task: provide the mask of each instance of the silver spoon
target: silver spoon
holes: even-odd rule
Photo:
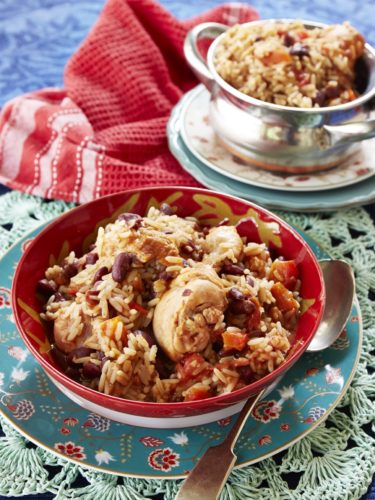
[[[246,402],[228,435],[221,444],[208,448],[196,465],[184,481],[174,500],[215,500],[219,495],[238,457],[232,452],[236,442],[248,418],[257,402],[261,399],[267,389],[263,389],[261,392],[249,398]],[[307,350],[312,351],[322,350],[328,347],[338,338],[345,326],[351,311],[355,290],[354,274],[351,268],[346,262],[339,260],[323,260],[319,262],[323,275],[326,291],[326,303],[323,317],[315,335]]]
[[[326,300],[324,313],[320,324],[312,340],[306,351],[318,351],[323,350],[330,346],[336,340],[343,330],[346,324],[351,312],[355,290],[355,283],[354,274],[351,266],[344,261],[340,260],[321,260],[319,263],[323,273],[326,291]]]

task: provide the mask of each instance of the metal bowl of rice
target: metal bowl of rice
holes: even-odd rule
[[[157,187],[111,195],[73,209],[50,224],[28,245],[17,268],[13,283],[13,309],[18,329],[28,348],[56,385],[69,397],[91,411],[121,422],[154,427],[180,427],[213,421],[237,412],[245,399],[274,383],[304,352],[313,336],[323,313],[325,293],[321,272],[315,256],[299,234],[279,218],[256,205],[222,194],[195,188],[161,188]]]
[[[210,121],[220,143],[235,155],[243,160],[272,171],[297,173],[318,171],[334,167],[358,150],[361,141],[375,136],[375,120],[371,120],[371,100],[375,95],[375,51],[349,23],[329,26],[315,22],[286,19],[273,19],[252,22],[231,27],[216,23],[205,23],[197,26],[188,33],[184,45],[186,59],[199,79],[211,92]],[[201,38],[215,38],[209,49],[206,63],[198,49],[198,43]]]

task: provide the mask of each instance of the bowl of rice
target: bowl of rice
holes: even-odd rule
[[[204,23],[192,29],[187,35],[184,46],[186,59],[195,73],[211,92],[210,122],[220,143],[235,155],[260,167],[277,172],[314,172],[335,166],[358,149],[360,141],[375,136],[375,121],[371,119],[370,101],[375,94],[375,50],[367,43],[359,32],[347,22],[339,25],[325,25],[321,23],[289,19],[273,19],[251,22],[230,27],[216,23]],[[198,50],[200,38],[215,38],[209,49],[206,62]]]
[[[201,189],[178,187],[163,188],[157,187],[110,195],[75,208],[48,225],[27,247],[16,269],[12,290],[12,305],[17,327],[27,347],[59,389],[83,407],[120,422],[153,427],[180,427],[213,421],[238,412],[245,399],[272,384],[303,355],[318,326],[324,309],[325,291],[321,271],[315,256],[301,236],[277,216],[251,203],[230,196]]]

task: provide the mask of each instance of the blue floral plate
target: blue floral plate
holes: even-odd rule
[[[114,422],[85,410],[71,401],[58,391],[25,347],[16,329],[11,312],[10,291],[13,272],[26,245],[44,226],[30,233],[13,246],[0,261],[0,391],[0,411],[3,417],[22,434],[38,445],[69,460],[94,469],[118,475],[152,478],[173,478],[185,476],[207,448],[222,441],[232,426],[235,416],[209,424],[184,429],[179,431],[141,428]],[[300,361],[287,373],[278,387],[256,406],[252,416],[245,425],[235,450],[238,457],[237,468],[257,462],[286,448],[311,432],[336,406],[348,387],[356,369],[361,348],[362,330],[360,310],[356,300],[346,328],[331,348],[321,352],[304,354]],[[306,235],[302,234],[319,258],[328,258],[321,248]]]

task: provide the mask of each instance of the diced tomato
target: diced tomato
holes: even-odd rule
[[[277,282],[272,286],[271,290],[272,296],[276,299],[276,303],[278,307],[281,311],[286,311],[297,310],[299,307],[298,301],[294,297],[292,292],[285,287],[283,283]]]
[[[192,387],[186,391],[185,398],[184,396],[184,401],[193,401],[205,399],[212,397],[213,395],[212,391],[207,387],[208,388],[202,387]]]
[[[250,301],[254,304],[255,308],[249,316],[247,322],[247,327],[248,331],[251,331],[255,329],[259,328],[261,319],[260,306],[258,299],[255,297],[251,297]]]
[[[283,283],[284,286],[289,289],[294,289],[296,282],[298,278],[298,269],[295,261],[293,260],[283,261],[279,260],[275,260],[272,264],[269,277],[273,280],[279,282]]]
[[[136,302],[133,301],[129,303],[129,308],[137,310],[141,314],[145,316],[148,314],[148,313],[147,309],[146,309]]]
[[[242,351],[245,347],[250,337],[245,333],[239,332],[233,331],[235,332],[229,332],[227,331],[222,334],[223,342],[223,347],[224,351],[234,349],[238,351]]]
[[[305,31],[298,31],[297,34],[300,40],[304,40],[304,39],[308,38],[308,33]]]
[[[179,376],[182,382],[184,382],[195,379],[200,378],[200,379],[212,372],[212,366],[198,353],[190,353],[184,355],[181,359],[176,365],[176,369]]]
[[[292,62],[292,58],[291,56],[287,50],[279,50],[270,53],[264,57],[262,59],[263,64],[268,65],[278,64],[283,62],[288,63]]]

